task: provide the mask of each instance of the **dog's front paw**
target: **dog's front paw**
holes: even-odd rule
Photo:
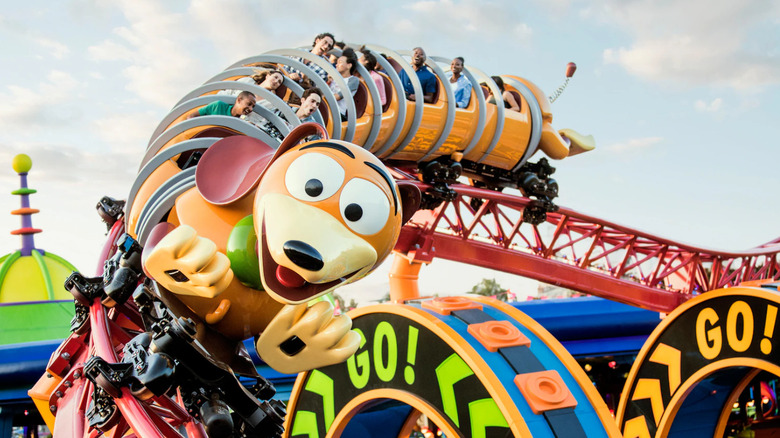
[[[224,291],[233,279],[233,275],[228,257],[217,251],[216,244],[210,240],[202,237],[198,237],[196,232],[191,226],[181,225],[169,233],[154,247],[144,263],[144,269],[161,285],[172,292],[178,294],[212,298]]]
[[[287,305],[278,313],[260,336],[256,345],[259,356],[270,366],[279,372],[288,373],[295,373],[342,362],[356,352],[360,343],[360,335],[351,329],[352,323],[350,318],[345,315],[333,316],[333,307],[329,302],[321,301],[308,308],[307,304]]]

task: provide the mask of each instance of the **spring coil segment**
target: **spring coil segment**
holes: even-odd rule
[[[264,68],[293,69],[301,71],[322,93],[323,98],[319,110],[314,113],[314,120],[326,127],[330,137],[352,142],[369,150],[390,165],[426,175],[430,182],[450,183],[463,174],[484,185],[499,189],[505,187],[519,188],[526,196],[538,198],[546,211],[554,211],[552,200],[557,194],[557,184],[548,176],[555,170],[544,161],[538,165],[528,161],[539,149],[552,159],[560,159],[589,149],[575,149],[569,140],[550,127],[552,117],[549,101],[535,84],[516,76],[502,76],[506,88],[521,105],[519,113],[489,102],[488,96],[500,96],[502,92],[489,76],[476,67],[464,67],[463,74],[472,85],[471,97],[467,108],[457,108],[452,88],[440,64],[450,62],[447,58],[432,56],[425,63],[437,80],[433,103],[406,100],[399,73],[405,70],[417,95],[422,96],[422,87],[408,59],[410,52],[393,50],[379,45],[365,45],[363,50],[374,53],[388,100],[381,105],[377,85],[366,68],[358,62],[355,75],[361,80],[356,94],[344,93],[347,120],[342,122],[334,92],[328,84],[309,67],[313,63],[324,69],[340,91],[348,89],[345,80],[327,60],[302,49],[278,49],[238,61],[184,96],[163,119],[152,134],[136,180],[129,194],[126,219],[129,233],[143,242],[148,230],[173,202],[187,183],[174,175],[195,165],[200,154],[217,139],[232,135],[249,135],[275,147],[280,143],[263,129],[244,120],[223,116],[205,116],[187,121],[188,114],[216,100],[233,103],[234,95],[219,93],[225,90],[251,91],[261,103],[253,110],[284,136],[300,122],[286,101],[300,99],[305,89],[286,75],[275,93],[256,85],[236,81]],[[436,163],[436,169],[425,172],[429,163]],[[458,171],[440,172],[455,165]]]

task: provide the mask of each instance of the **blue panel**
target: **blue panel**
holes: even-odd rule
[[[549,331],[560,341],[603,338],[612,338],[616,332],[624,336],[647,335],[661,322],[659,313],[595,297],[580,297],[567,299],[539,300],[511,303],[515,307],[537,321]]]
[[[377,407],[379,409],[371,409],[355,415],[345,428],[341,435],[342,438],[397,438],[402,427],[411,410],[410,406],[403,404],[390,407],[385,407],[386,403]]]
[[[5,403],[24,402],[29,402],[32,406],[32,401],[27,392],[29,388],[23,387],[25,388],[6,388],[0,389],[0,406]]]
[[[43,341],[18,344],[12,344],[0,346],[0,386],[4,387],[11,383],[18,385],[29,384],[31,387],[45,371],[47,365],[51,355],[63,340],[53,340],[51,341]],[[0,400],[6,399],[4,396],[0,395]]]
[[[0,346],[0,366],[6,365],[16,362],[22,357],[26,360],[35,360],[44,359],[47,361],[53,352],[62,342],[62,340],[50,340],[44,341],[15,344],[9,344]]]
[[[562,344],[572,356],[579,357],[606,356],[624,354],[636,354],[644,344],[649,335],[641,335],[639,336],[631,336],[615,338],[590,339],[584,340],[563,341]]]
[[[689,393],[684,400],[674,419],[668,435],[669,438],[687,438],[695,436],[713,436],[721,413],[724,408],[730,410],[732,406],[725,406],[728,399],[734,388],[752,368],[740,367],[720,370],[698,383]]]

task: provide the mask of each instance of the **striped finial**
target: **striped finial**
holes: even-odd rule
[[[38,192],[27,187],[27,175],[32,166],[32,161],[30,157],[25,154],[20,154],[14,157],[12,164],[14,171],[18,173],[20,177],[20,188],[11,192],[12,194],[21,196],[21,208],[12,211],[11,214],[21,216],[21,228],[11,231],[11,235],[21,235],[22,241],[21,256],[30,256],[35,248],[33,235],[39,233],[43,230],[32,227],[32,215],[38,213],[38,209],[30,208],[29,195]]]

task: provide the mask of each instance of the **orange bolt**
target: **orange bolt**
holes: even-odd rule
[[[442,315],[449,315],[452,311],[456,311],[470,309],[482,309],[482,305],[467,298],[463,297],[439,297],[422,302],[422,307],[433,311]]]
[[[530,340],[516,327],[510,321],[487,321],[482,323],[470,324],[467,329],[488,351],[495,352],[500,348],[523,345],[530,346]]]
[[[515,377],[514,382],[520,390],[534,413],[539,414],[550,410],[573,407],[577,407],[577,402],[573,395],[565,384],[557,371],[553,370],[532,373],[520,374]]]

